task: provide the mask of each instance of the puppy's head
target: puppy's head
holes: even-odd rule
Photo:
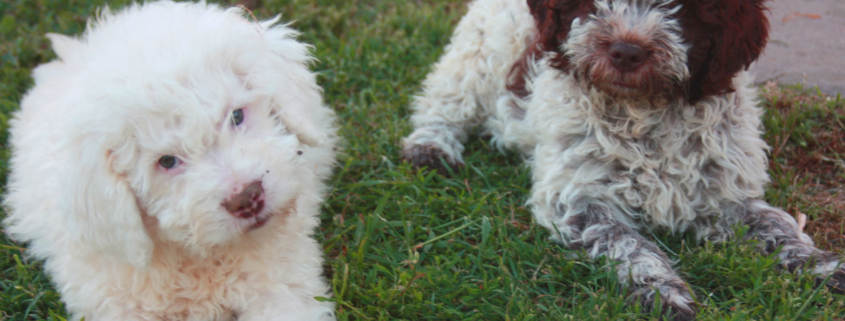
[[[763,0],[529,0],[529,6],[539,28],[538,44],[541,50],[559,52],[552,62],[553,67],[570,72],[587,85],[592,86],[615,98],[635,100],[682,97],[693,103],[707,96],[733,91],[732,78],[741,70],[748,67],[760,54],[767,41],[768,23],[764,13]]]
[[[65,143],[71,155],[63,172],[62,206],[72,218],[70,228],[84,241],[140,267],[148,264],[155,238],[173,241],[198,254],[249,236],[273,220],[280,220],[294,210],[298,197],[318,198],[325,169],[331,165],[333,136],[331,112],[322,107],[321,94],[313,75],[308,69],[308,47],[295,41],[296,31],[275,24],[278,18],[264,23],[250,23],[238,12],[204,4],[160,2],[130,8],[117,14],[105,14],[78,40],[52,35],[61,62],[36,76],[37,82],[61,79],[76,92],[66,107],[74,109]]]

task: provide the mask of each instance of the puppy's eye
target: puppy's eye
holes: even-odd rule
[[[174,156],[168,155],[161,157],[158,162],[162,167],[166,169],[170,169],[174,167],[179,163],[179,159]]]
[[[237,109],[232,112],[232,122],[234,126],[236,126],[242,123],[244,118],[244,114],[242,109]]]

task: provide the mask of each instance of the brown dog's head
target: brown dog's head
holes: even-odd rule
[[[683,97],[693,104],[706,96],[732,92],[732,78],[740,71],[747,68],[759,56],[766,44],[768,35],[768,21],[764,14],[763,0],[529,0],[528,4],[538,29],[537,50],[560,53],[552,58],[551,66],[570,73],[587,83],[616,98],[653,100],[658,97]]]

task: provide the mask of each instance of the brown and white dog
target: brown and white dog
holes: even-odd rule
[[[760,200],[767,182],[767,146],[760,136],[761,125],[757,94],[745,69],[759,56],[767,41],[768,25],[762,0],[475,0],[458,26],[448,48],[424,83],[423,93],[414,100],[413,133],[404,140],[403,157],[417,166],[438,169],[463,163],[461,154],[468,130],[480,125],[499,148],[517,148],[530,158],[534,184],[529,202],[537,222],[551,231],[552,238],[572,248],[584,249],[591,257],[605,256],[619,263],[616,267],[620,281],[630,287],[645,309],[652,307],[658,290],[665,313],[677,319],[692,319],[696,314],[692,295],[662,250],[636,231],[644,227],[678,232],[691,231],[701,240],[722,241],[731,238],[736,224],[748,225],[747,237],[759,240],[759,250],[766,255],[780,249],[778,257],[788,271],[808,269],[822,279],[834,272],[828,284],[837,292],[845,291],[845,271],[837,254],[816,249],[808,236],[800,232],[791,215]]]

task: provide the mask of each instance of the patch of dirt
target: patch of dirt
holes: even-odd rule
[[[809,195],[811,201],[826,209],[821,212],[824,214],[808,221],[805,231],[812,236],[818,247],[828,250],[840,250],[845,249],[845,217],[845,213],[842,211],[845,210],[845,192],[840,191],[837,195],[831,195],[825,192]]]
[[[845,101],[831,102],[834,98],[819,95],[814,92],[804,91],[788,87],[780,87],[770,82],[762,89],[763,104],[781,113],[783,120],[782,129],[779,134],[767,135],[767,141],[772,148],[770,158],[770,167],[781,173],[793,172],[796,180],[805,180],[804,184],[792,185],[796,188],[790,197],[785,209],[797,217],[802,209],[816,212],[808,220],[804,231],[812,236],[818,247],[825,249],[842,251],[845,247],[845,186],[845,127]],[[812,123],[809,133],[795,128]],[[776,180],[772,187],[778,188]],[[813,106],[818,106],[818,110],[813,110]]]

